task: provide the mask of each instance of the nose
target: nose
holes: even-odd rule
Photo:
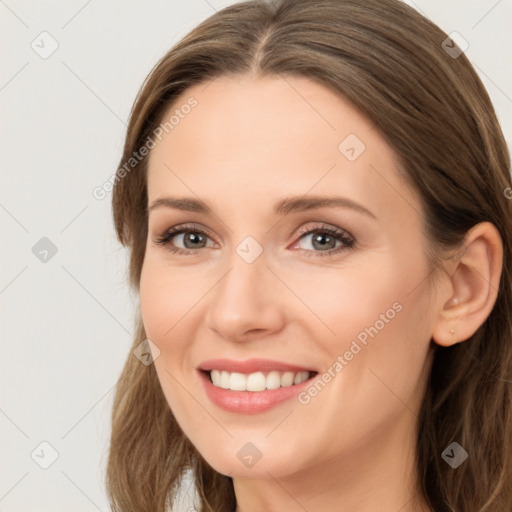
[[[279,332],[284,326],[285,314],[283,307],[282,284],[267,266],[265,258],[261,256],[254,262],[248,263],[234,253],[231,267],[211,292],[212,296],[206,315],[207,326],[221,337],[233,341],[246,341],[254,338],[265,337],[271,334]]]

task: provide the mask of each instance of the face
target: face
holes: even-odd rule
[[[305,78],[222,78],[187,89],[164,116],[167,121],[177,108],[182,114],[151,151],[148,170],[148,236],[140,286],[140,307],[147,336],[158,349],[155,366],[166,399],[180,427],[210,465],[219,472],[235,477],[279,477],[359,457],[366,451],[411,434],[424,391],[431,360],[431,336],[434,319],[423,225],[423,213],[417,194],[400,178],[396,156],[369,121],[340,96]],[[193,108],[181,108],[193,97],[197,103]],[[207,370],[213,370],[214,386]]]

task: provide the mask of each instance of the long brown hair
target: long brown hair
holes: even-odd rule
[[[399,0],[253,0],[226,7],[197,26],[159,61],[142,86],[130,115],[121,167],[147,142],[178,95],[191,86],[224,75],[291,75],[307,77],[343,96],[371,120],[399,158],[409,183],[419,192],[425,213],[425,231],[432,247],[440,249],[459,247],[470,228],[481,221],[491,221],[499,230],[504,246],[504,261],[497,301],[485,322],[469,340],[450,347],[436,346],[433,364],[419,418],[417,438],[417,468],[422,491],[435,512],[511,512],[512,508],[512,415],[511,411],[512,329],[512,223],[510,161],[507,147],[489,96],[465,55],[447,51],[454,47],[442,30]],[[232,479],[211,468],[181,431],[163,395],[154,366],[144,366],[130,353],[118,382],[113,409],[111,442],[107,471],[107,489],[114,512],[163,512],[177,493],[184,470],[192,469],[201,501],[201,511],[226,512],[236,507]],[[147,157],[128,170],[119,168],[112,197],[114,221],[119,241],[130,250],[130,284],[138,292],[147,234]],[[470,455],[458,469],[452,469],[440,455],[455,439]],[[133,349],[146,338],[139,311]],[[442,251],[433,250],[429,256],[433,262]]]

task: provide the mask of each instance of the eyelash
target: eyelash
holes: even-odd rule
[[[319,257],[332,256],[342,251],[354,249],[356,243],[355,238],[345,231],[340,229],[322,225],[306,229],[301,229],[297,235],[297,241],[309,234],[316,233],[328,234],[333,236],[345,245],[325,251],[319,251],[304,249],[296,249],[309,257]],[[191,232],[200,234],[211,238],[207,231],[194,224],[186,224],[173,227],[165,231],[154,240],[155,245],[167,246],[166,249],[173,253],[180,255],[190,255],[197,254],[198,249],[182,249],[169,246],[170,240],[180,234]]]

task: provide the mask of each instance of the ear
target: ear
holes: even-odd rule
[[[497,228],[491,222],[483,222],[474,226],[466,234],[462,248],[448,265],[449,286],[446,287],[447,292],[441,295],[441,308],[433,326],[432,339],[441,346],[450,346],[470,338],[485,321],[493,309],[498,293],[503,261],[503,244]]]

